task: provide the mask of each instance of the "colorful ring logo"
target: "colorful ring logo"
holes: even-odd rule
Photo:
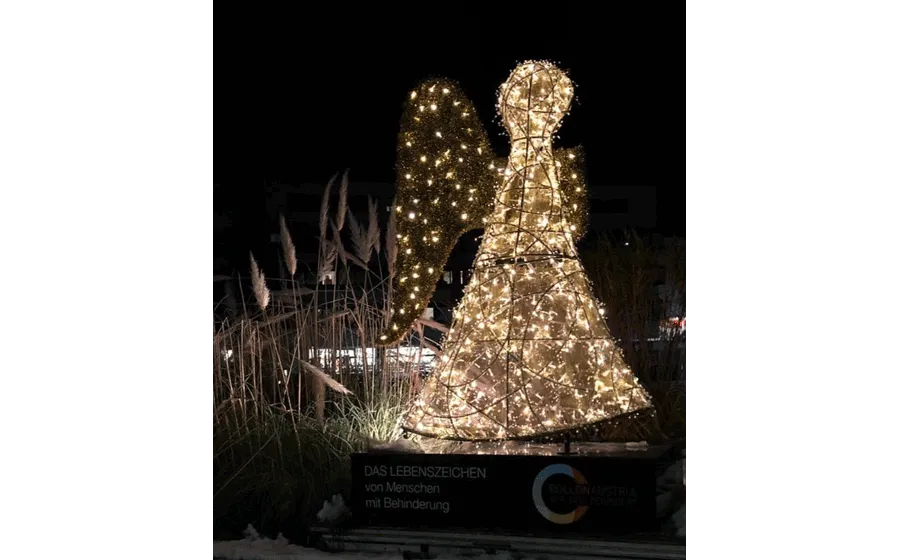
[[[587,506],[579,506],[573,511],[569,513],[563,514],[556,513],[550,510],[543,501],[542,494],[543,485],[550,476],[560,474],[568,476],[574,480],[578,485],[586,485],[587,481],[583,475],[577,470],[568,465],[560,464],[553,464],[543,469],[536,477],[533,486],[532,493],[534,503],[538,511],[543,517],[552,522],[558,524],[569,524],[575,522],[584,515],[588,508]]]

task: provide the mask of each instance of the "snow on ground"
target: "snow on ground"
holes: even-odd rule
[[[357,552],[333,553],[291,544],[280,533],[276,539],[268,539],[260,535],[251,524],[244,531],[245,539],[238,541],[221,541],[210,544],[208,549],[213,558],[225,560],[367,560],[375,559],[382,560],[400,560],[405,557],[398,547],[396,551],[386,550],[381,553],[369,552],[365,553]],[[487,553],[477,550],[465,550],[431,547],[431,551],[437,559],[456,560],[464,558],[471,560]],[[319,513],[319,519],[331,519],[342,516],[344,505],[343,498],[336,494],[331,500],[327,500]],[[520,555],[512,556],[507,552],[501,551],[497,554],[491,555],[488,560],[529,560],[530,557]]]
[[[365,546],[365,552],[326,552],[321,550],[290,544],[281,534],[275,539],[268,539],[260,536],[250,525],[245,533],[247,537],[240,541],[214,541],[214,560],[399,560],[418,557],[409,555],[418,547],[413,546],[383,545],[379,548],[374,543]],[[430,546],[429,550],[430,558],[441,560],[571,560],[571,554],[559,552],[524,554],[520,551],[497,551],[493,553],[473,548],[461,548],[441,546]],[[681,522],[676,521],[679,532],[683,537],[684,525],[684,506],[674,515],[681,518]]]
[[[333,553],[291,544],[280,533],[276,539],[269,539],[261,536],[251,524],[244,532],[245,538],[239,541],[214,541],[214,560],[386,560],[401,560],[405,557],[399,548],[386,546],[384,552],[355,552]],[[504,551],[488,556],[483,551],[468,549],[453,550],[440,547],[431,547],[432,557],[441,560],[470,560],[486,556],[484,560],[531,560],[531,557],[513,556],[508,552]],[[343,501],[337,496],[330,501],[326,501],[320,516],[327,511],[334,511],[337,504],[343,507]]]
[[[254,538],[249,537],[239,541],[214,542],[214,559],[232,560],[401,560],[405,557],[399,550],[380,553],[331,553],[290,544],[281,536],[277,539]],[[433,557],[442,560],[469,560],[481,558],[485,560],[531,560],[531,557],[513,556],[504,550],[490,556],[476,550],[456,551],[446,551],[434,550]]]
[[[350,511],[343,500],[343,496],[339,494],[335,494],[330,500],[326,500],[323,504],[323,508],[317,513],[317,517],[320,522],[337,523],[350,516]]]

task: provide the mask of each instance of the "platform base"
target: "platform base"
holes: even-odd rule
[[[372,452],[352,455],[352,507],[354,524],[364,526],[376,525],[399,528],[542,532],[605,535],[656,530],[659,526],[656,509],[656,483],[659,466],[669,452],[669,446],[654,446],[632,449],[621,446],[568,455],[552,454],[543,449],[532,455],[522,452],[502,454],[472,453],[436,454],[422,453]]]

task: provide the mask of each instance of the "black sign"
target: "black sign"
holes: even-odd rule
[[[362,523],[396,527],[461,528],[598,533],[654,529],[656,522],[656,466],[662,450],[613,454],[585,455],[515,455],[362,453],[352,456],[353,517]]]

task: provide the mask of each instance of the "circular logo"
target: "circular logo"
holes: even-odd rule
[[[589,507],[583,505],[578,506],[572,511],[568,513],[562,514],[554,512],[547,507],[542,496],[542,492],[544,484],[549,477],[559,474],[567,476],[573,479],[577,485],[586,485],[587,481],[583,475],[577,470],[568,465],[560,464],[554,464],[545,468],[539,472],[534,481],[532,492],[534,503],[538,511],[543,517],[552,522],[558,524],[570,524],[582,517]]]

